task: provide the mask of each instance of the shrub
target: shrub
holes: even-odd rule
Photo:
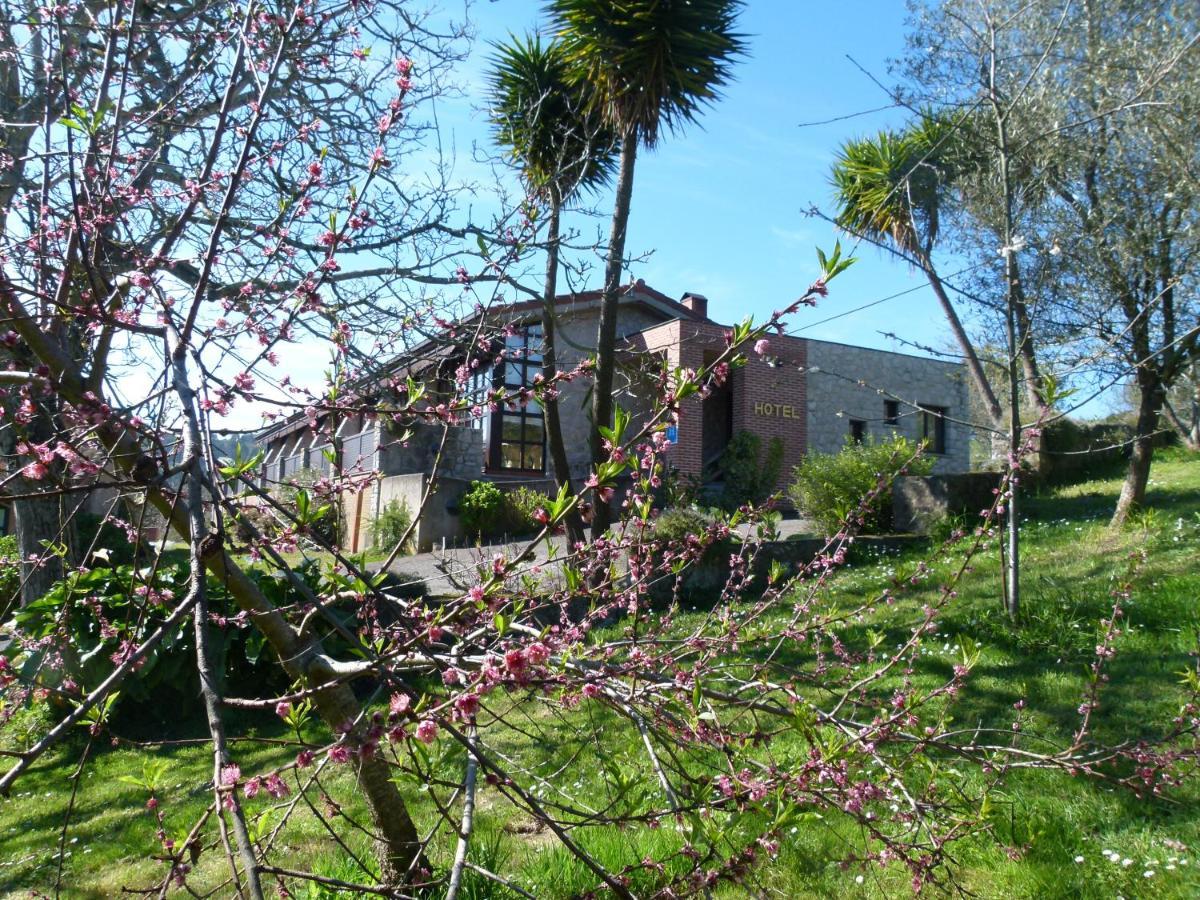
[[[322,473],[310,468],[298,470],[291,483],[278,488],[276,501],[301,523],[302,532],[331,545],[338,544],[340,532],[339,504],[317,496],[311,487],[323,478]]]
[[[372,525],[373,544],[378,549],[390,552],[405,536],[412,524],[413,516],[406,500],[393,499],[389,500]],[[401,552],[408,553],[411,548],[411,538]]]
[[[0,613],[6,618],[8,609],[17,603],[21,580],[19,553],[15,535],[0,535]]]
[[[891,527],[891,479],[898,474],[925,475],[932,471],[933,461],[925,458],[912,459],[918,448],[905,438],[897,436],[884,441],[850,442],[837,454],[810,453],[794,471],[794,478],[788,492],[799,511],[814,522],[821,533],[827,535],[835,533],[868,493],[875,489],[881,475],[888,484],[864,510],[860,533],[871,534],[883,533]]]
[[[118,522],[96,514],[81,511],[75,517],[79,546],[82,552],[91,549],[108,551],[107,560],[112,566],[131,564],[135,562],[135,546],[131,544],[123,527]],[[137,549],[145,551],[144,546]]]
[[[521,485],[514,490],[504,494],[504,512],[502,518],[502,530],[515,535],[536,533],[541,527],[534,515],[539,508],[544,510],[550,507],[550,499],[546,494]]]
[[[142,643],[186,593],[190,574],[185,552],[168,550],[153,567],[137,570],[133,566],[99,567],[73,572],[40,598],[17,610],[13,620],[23,634],[43,643],[24,664],[31,672],[63,651],[61,667],[45,666],[44,679],[52,686],[69,677],[79,685],[94,686],[108,676],[126,648]],[[185,616],[147,656],[138,669],[138,677],[127,679],[121,687],[118,712],[128,724],[149,725],[173,717],[173,710],[196,708],[192,700],[199,691],[192,621]],[[223,693],[251,697],[287,689],[288,679],[263,653],[264,636],[247,623],[242,626],[211,630],[212,653]],[[239,610],[218,578],[206,579],[210,611],[215,616],[234,618]],[[292,602],[291,587],[256,569],[249,574],[274,599]],[[65,620],[67,642],[64,646],[60,629]],[[64,607],[72,613],[63,617]]]
[[[739,431],[732,438],[716,464],[717,475],[723,480],[723,487],[717,501],[724,510],[733,511],[746,504],[760,504],[774,492],[781,471],[784,448],[782,440],[777,437],[771,439],[763,455],[761,437],[751,432]]]
[[[468,535],[475,536],[495,533],[501,522],[505,503],[503,494],[498,486],[491,482],[473,480],[459,502],[459,511],[464,528]]]

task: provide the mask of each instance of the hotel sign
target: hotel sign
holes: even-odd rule
[[[799,419],[800,417],[793,405],[782,404],[766,402],[756,402],[754,405],[754,413],[759,416],[792,419]]]

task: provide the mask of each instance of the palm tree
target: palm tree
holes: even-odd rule
[[[498,142],[507,147],[520,169],[529,194],[548,208],[546,267],[543,294],[543,374],[549,384],[556,375],[554,299],[557,293],[560,223],[563,206],[581,191],[596,189],[609,181],[615,162],[615,139],[596,113],[587,107],[579,90],[568,78],[568,63],[560,43],[543,44],[538,37],[528,37],[497,45],[490,75],[490,115]],[[548,443],[557,483],[572,492],[569,464],[563,439],[557,399],[551,395],[543,398]],[[573,511],[566,523],[571,546],[584,539],[582,519]]]
[[[939,231],[939,209],[943,192],[952,177],[966,168],[963,147],[952,140],[947,125],[927,117],[904,133],[882,130],[874,137],[848,141],[841,149],[833,167],[832,178],[838,208],[834,223],[848,232],[884,247],[889,240],[900,254],[924,272],[940,304],[969,369],[970,375],[994,427],[1004,428],[1003,413],[974,348],[932,262],[931,253]]]
[[[588,87],[589,102],[620,139],[620,159],[597,338],[597,360],[592,403],[592,457],[597,464],[605,458],[599,427],[612,424],[617,310],[638,145],[654,148],[663,125],[673,132],[695,121],[703,108],[718,98],[720,88],[728,82],[733,60],[744,52],[744,39],[733,30],[742,0],[550,0],[547,9],[559,38],[563,41],[575,82]],[[592,534],[601,535],[611,522],[611,508],[596,497]]]

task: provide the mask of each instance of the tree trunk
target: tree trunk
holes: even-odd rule
[[[65,577],[62,557],[47,554],[46,545],[56,545],[62,538],[60,532],[60,497],[55,495],[42,498],[29,498],[13,501],[14,530],[21,559],[21,605],[25,606],[45,595],[54,584]],[[17,490],[33,490],[35,485],[21,478],[16,486]],[[47,556],[40,564],[28,562],[31,558]]]
[[[1131,513],[1143,505],[1151,466],[1154,437],[1164,397],[1163,387],[1157,373],[1143,369],[1138,371],[1139,393],[1139,404],[1136,434],[1125,479],[1111,525],[1117,527],[1124,525]]]
[[[1193,400],[1192,407],[1192,424],[1190,425],[1183,421],[1169,400],[1164,400],[1163,411],[1169,421],[1186,448],[1190,451],[1200,450],[1200,421],[1197,417],[1197,404]]]
[[[1016,337],[1018,344],[1017,351],[1022,369],[1028,408],[1034,411],[1038,422],[1043,421],[1051,411],[1046,399],[1040,368],[1037,361],[1032,338],[1032,327],[1016,254],[1009,253],[1011,289],[1009,297],[1015,316]],[[1041,434],[1031,436],[1032,451],[1028,458],[1033,469],[1038,472],[1046,471],[1048,463]]]
[[[548,246],[542,310],[543,344],[542,372],[547,384],[552,384],[557,374],[554,303],[557,292],[557,271],[559,259],[558,243],[560,226],[561,200],[553,195],[550,205],[550,216],[547,240]],[[548,396],[543,398],[548,443],[557,485],[572,494],[576,493],[571,478],[570,468],[563,437],[557,397]],[[573,548],[585,540],[583,521],[576,506],[567,516],[565,522],[569,548]]]
[[[1191,388],[1187,400],[1188,418],[1185,420],[1168,396],[1164,396],[1163,411],[1178,434],[1184,445],[1190,451],[1200,451],[1200,362],[1191,362],[1186,375],[1179,379]]]
[[[77,544],[73,518],[65,513],[64,506],[79,503],[78,496],[65,494],[50,494],[46,496],[29,496],[45,486],[54,487],[63,479],[64,466],[60,460],[50,464],[51,476],[41,482],[17,476],[6,489],[19,498],[12,501],[13,527],[21,560],[21,583],[20,604],[24,606],[42,597],[57,582],[64,578]],[[31,421],[25,437],[31,443],[53,443],[52,398],[42,397],[38,404],[38,411]],[[11,426],[4,430],[0,443],[5,457],[15,453],[15,442]],[[65,545],[69,551],[66,557],[47,554],[47,546]],[[31,563],[29,559],[45,557],[41,564]],[[10,598],[0,598],[0,604],[6,603]]]
[[[597,362],[593,388],[591,448],[593,464],[602,463],[607,456],[598,428],[611,425],[613,420],[613,387],[615,371],[617,320],[627,227],[630,210],[637,149],[637,132],[631,128],[623,133],[619,173],[606,263],[605,280],[597,337]],[[594,538],[603,535],[613,520],[610,503],[602,502],[597,492],[593,499],[594,506],[592,533]]]
[[[967,334],[947,293],[929,258],[921,253],[916,260],[926,275],[947,319],[949,325],[966,363],[972,381],[986,409],[990,426],[998,430],[1007,430],[1002,409],[986,376],[972,342]]]

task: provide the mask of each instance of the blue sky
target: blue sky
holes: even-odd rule
[[[805,3],[786,0],[750,0],[743,12],[739,29],[747,35],[748,50],[723,98],[682,134],[665,135],[656,150],[639,155],[627,251],[632,256],[651,253],[631,271],[671,297],[692,290],[709,296],[711,317],[729,323],[751,313],[760,319],[799,295],[817,274],[815,247],[831,249],[837,235],[829,225],[804,213],[814,204],[830,209],[828,173],[835,151],[844,140],[903,120],[898,110],[888,110],[828,124],[800,127],[804,124],[886,106],[889,98],[853,61],[887,85],[886,62],[903,51],[904,4],[896,0],[845,0],[839,3]],[[837,279],[822,306],[792,321],[805,336],[891,349],[904,349],[878,333],[890,330],[909,340],[940,347],[948,341],[944,320],[924,280],[870,247],[861,247],[857,264]],[[447,119],[461,154],[473,142],[489,140],[481,111],[488,44],[509,34],[546,28],[541,3],[530,0],[481,0],[470,11],[479,38],[465,72],[469,99],[453,107]],[[572,221],[588,238],[607,228],[612,195],[604,194],[596,202],[606,217]],[[913,293],[821,325],[815,322],[912,287]]]

